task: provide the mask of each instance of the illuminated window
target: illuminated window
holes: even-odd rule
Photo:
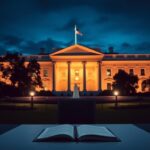
[[[79,71],[77,70],[75,70],[75,76],[79,76]]]
[[[129,72],[130,75],[134,75],[134,70],[132,69],[130,69]]]
[[[107,90],[111,90],[111,83],[107,83]]]
[[[145,69],[141,69],[141,76],[144,76],[145,74]]]
[[[107,69],[107,73],[106,71],[107,76],[111,76],[111,69]]]
[[[75,70],[75,81],[79,81],[79,70]]]
[[[48,77],[48,70],[46,69],[43,70],[43,75],[44,77]]]
[[[76,75],[75,80],[78,81],[79,79],[78,75],[77,77]]]

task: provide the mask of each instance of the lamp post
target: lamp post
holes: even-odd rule
[[[118,98],[119,92],[118,91],[114,91],[115,99],[115,108],[118,108]]]
[[[33,109],[33,100],[35,93],[36,92],[32,91],[30,92],[31,100],[31,109]]]

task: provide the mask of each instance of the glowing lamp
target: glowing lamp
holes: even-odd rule
[[[117,96],[119,95],[119,92],[118,91],[114,91],[114,95]]]
[[[115,101],[115,107],[118,108],[118,98],[117,98],[119,94],[119,92],[118,91],[114,91]]]
[[[30,92],[31,100],[31,109],[33,109],[34,101],[33,103],[33,98],[35,94],[35,92],[33,91]]]
[[[31,91],[30,93],[30,97],[31,95],[33,97],[35,94],[35,92]]]

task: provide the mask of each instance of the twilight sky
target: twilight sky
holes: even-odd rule
[[[95,48],[100,48],[103,52],[107,52],[109,47],[114,47],[115,52],[124,53],[150,53],[150,0],[79,0],[11,0],[0,0],[0,54],[4,54],[7,50],[14,51],[12,50],[19,51],[25,54],[34,54],[38,53],[40,48],[45,48],[47,52],[51,52],[56,48],[65,47],[74,44],[74,25],[76,24],[79,29],[83,34],[83,36],[78,36],[78,42],[79,44]]]

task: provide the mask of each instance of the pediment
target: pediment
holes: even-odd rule
[[[79,45],[72,45],[72,46],[65,48],[51,54],[50,56],[68,56],[66,55],[70,56],[83,55],[101,55],[102,53],[93,49],[83,46]]]

